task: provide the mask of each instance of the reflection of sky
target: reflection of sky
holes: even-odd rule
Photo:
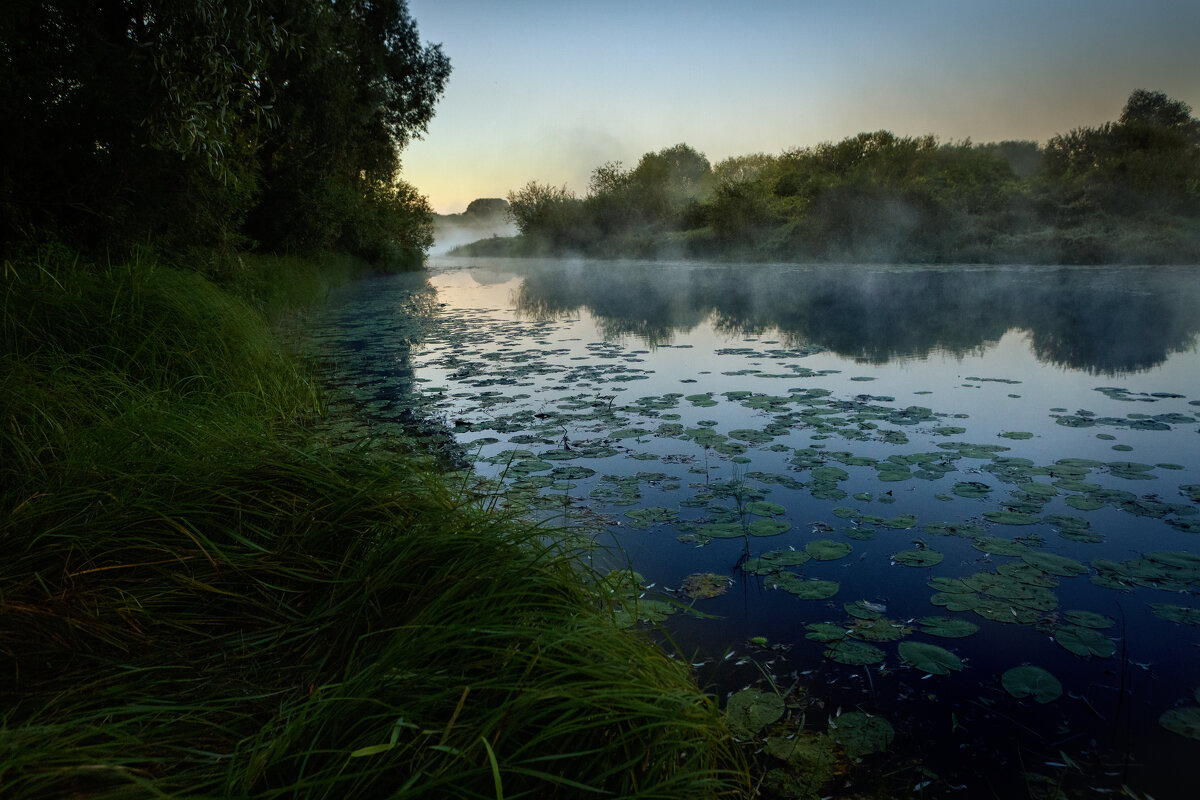
[[[584,190],[591,169],[609,160],[633,163],[643,153],[686,141],[716,161],[729,156],[809,146],[883,127],[902,135],[936,134],[944,140],[1046,139],[1055,134],[1116,119],[1128,94],[1136,88],[1156,89],[1200,107],[1200,75],[1195,62],[1200,5],[1190,0],[1096,0],[1087,3],[1014,0],[1004,3],[858,0],[853,2],[673,0],[590,3],[549,0],[410,0],[409,7],[424,40],[441,43],[455,70],[425,141],[414,143],[404,155],[406,178],[428,193],[437,212],[461,212],[473,198],[502,196],[532,179]]]
[[[792,454],[811,445],[879,458],[938,451],[938,443],[967,442],[1008,446],[1004,455],[1046,466],[1063,457],[1156,464],[1153,481],[1125,480],[1102,468],[1091,471],[1088,482],[1183,503],[1177,486],[1200,481],[1195,422],[1174,424],[1174,431],[1137,431],[1119,427],[1070,428],[1055,423],[1052,407],[1122,418],[1130,414],[1200,414],[1200,352],[1176,352],[1155,368],[1111,379],[1038,361],[1027,333],[1013,328],[960,357],[934,347],[925,357],[864,364],[828,351],[809,355],[717,354],[719,348],[781,348],[773,329],[750,335],[721,332],[708,320],[673,332],[671,346],[651,348],[635,335],[604,341],[605,323],[580,304],[549,321],[530,320],[513,310],[523,279],[493,261],[452,269],[450,259],[427,274],[441,308],[412,357],[419,384],[449,422],[480,423],[481,431],[461,426],[457,437],[484,458],[516,446],[544,454],[550,444],[510,441],[538,426],[527,421],[503,431],[496,425],[517,410],[543,414],[555,428],[537,435],[556,440],[565,433],[575,445],[633,426],[653,431],[664,419],[625,408],[641,397],[712,392],[717,404],[703,408],[683,399],[670,412],[687,428],[712,419],[719,433],[762,428],[773,416],[720,396],[729,390],[784,395],[792,388],[828,388],[834,402],[865,394],[894,397],[871,402],[890,410],[923,405],[938,416],[915,425],[880,422],[880,429],[904,430],[908,444],[818,436],[810,426],[795,424],[769,444],[748,448],[744,464],[672,435],[619,439],[621,451],[611,457],[570,461],[598,473],[541,495],[589,505],[601,543],[612,548],[595,556],[599,569],[630,563],[661,591],[692,573],[713,571],[734,577],[732,592],[697,604],[710,618],[672,617],[666,629],[691,660],[710,662],[698,673],[702,684],[726,691],[763,678],[758,666],[722,659],[729,649],[746,656],[749,635],[792,646],[775,669],[801,671],[802,682],[834,708],[864,705],[896,722],[910,742],[924,742],[933,771],[992,789],[991,778],[1020,780],[1018,772],[990,756],[1007,751],[1012,735],[1070,730],[1072,737],[1055,742],[1043,756],[1057,759],[1060,745],[1075,759],[1089,738],[1108,737],[1116,722],[1136,745],[1131,784],[1147,795],[1180,797],[1173,770],[1195,744],[1157,726],[1158,715],[1191,694],[1200,657],[1194,630],[1154,617],[1149,603],[1194,604],[1178,594],[1143,587],[1125,594],[1099,587],[1085,575],[1063,578],[1055,588],[1059,612],[1082,608],[1121,620],[1108,634],[1130,659],[1119,675],[1116,659],[1080,659],[1055,643],[1044,628],[1002,624],[954,612],[981,625],[978,636],[937,641],[968,661],[966,671],[927,682],[897,662],[895,645],[886,645],[886,670],[835,667],[823,658],[823,646],[806,640],[805,624],[825,620],[846,624],[841,604],[861,599],[887,604],[889,616],[905,621],[947,613],[931,603],[930,577],[963,577],[1017,561],[983,551],[966,538],[941,537],[921,528],[879,530],[871,540],[849,537],[851,523],[833,510],[846,505],[883,518],[911,513],[922,526],[934,521],[982,523],[983,512],[1001,507],[1017,487],[982,469],[989,460],[964,457],[938,480],[881,481],[871,466],[848,466],[841,500],[823,499],[753,477],[754,471],[811,481],[812,472],[791,468]],[[636,506],[678,509],[680,518],[701,523],[728,499],[700,509],[682,503],[720,480],[744,481],[785,507],[790,530],[777,536],[716,539],[701,548],[675,539],[680,531],[670,524],[634,531],[621,507],[589,499],[602,474],[668,473],[675,488],[642,484]],[[1065,490],[1049,501],[1042,513],[1082,516],[1106,539],[1099,543],[1066,540],[1046,522],[1028,526],[989,525],[988,534],[1010,539],[1035,533],[1045,538],[1036,549],[1088,563],[1100,558],[1123,560],[1153,550],[1197,550],[1199,538],[1111,506],[1081,513],[1068,505]],[[739,558],[822,538],[853,542],[849,557],[806,564],[797,570],[806,577],[839,581],[839,593],[828,602],[803,601],[736,570]],[[1043,709],[1009,699],[997,685],[1001,671],[1027,660],[1053,672],[1073,695]],[[946,557],[936,568],[919,570],[890,562],[893,555],[919,541]],[[1098,385],[1187,395],[1151,403],[1121,402],[1094,391]],[[783,374],[788,364],[841,372],[824,376],[772,378],[721,374],[748,368]],[[381,279],[370,299],[392,320],[387,287],[404,287],[409,275]],[[985,482],[994,488],[987,500],[948,495],[956,481]],[[971,732],[974,759],[961,759],[962,737],[947,733],[945,720],[951,713]],[[613,380],[613,365],[646,371],[647,379],[624,383]],[[617,418],[606,421],[593,414],[590,400],[611,398]],[[563,368],[546,374],[522,373],[527,357]],[[382,336],[361,339],[392,361]],[[507,465],[478,463],[480,473],[499,476]],[[1131,721],[1118,713],[1131,696],[1138,710]],[[935,426],[961,426],[966,433],[941,436]],[[1005,431],[1029,431],[1029,440],[1000,438]],[[1000,770],[986,780],[970,776],[975,768]],[[577,366],[592,368],[569,382],[566,371]],[[997,796],[1020,796],[1022,786],[997,790]],[[633,460],[634,453],[658,453],[659,461]],[[580,407],[559,401],[582,395]],[[978,378],[1015,379],[1012,385]]]
[[[716,354],[720,348],[749,347],[760,351],[786,347],[772,329],[753,336],[718,331],[710,320],[675,335],[671,343],[691,345],[690,349],[651,348],[633,335],[616,340],[624,352],[641,351],[632,366],[652,372],[647,380],[581,390],[618,395],[618,405],[642,396],[678,392],[749,390],[784,395],[790,387],[818,387],[832,390],[838,398],[865,394],[894,396],[894,406],[921,405],[946,414],[967,413],[965,420],[943,422],[986,433],[986,441],[1001,443],[1040,463],[1054,460],[1063,429],[1051,415],[1051,408],[1087,409],[1102,417],[1124,418],[1129,414],[1200,413],[1200,408],[1187,403],[1200,398],[1200,350],[1169,354],[1164,363],[1153,369],[1117,377],[1092,375],[1085,371],[1039,362],[1026,332],[1014,329],[970,354],[958,356],[936,350],[923,357],[899,358],[880,364],[861,363],[828,351],[800,358],[779,359]],[[486,310],[488,319],[520,320],[512,305],[523,279],[502,271],[451,269],[431,272],[430,281],[449,308]],[[1073,456],[1112,461],[1132,457],[1111,451],[1114,444],[1132,444],[1136,451],[1153,447],[1156,462],[1190,463],[1196,450],[1194,437],[1098,426],[1073,437]],[[564,336],[558,325],[549,342],[576,358],[593,357],[586,344],[604,340],[605,324],[581,307],[560,318],[571,331]],[[796,364],[812,370],[840,370],[837,374],[806,378],[762,378],[721,374],[747,368],[773,374],[786,373],[785,364]],[[1187,396],[1150,403],[1118,401],[1094,390],[1099,386],[1117,386],[1135,393],[1168,392]],[[1036,434],[1033,440],[1015,441],[994,438],[1003,431],[1028,431]],[[753,413],[733,410],[746,418],[730,425],[751,424]],[[1113,441],[1095,439],[1096,432],[1117,435]],[[969,378],[1009,379],[1018,385]],[[886,446],[875,455],[886,458]],[[875,380],[854,381],[857,376]]]

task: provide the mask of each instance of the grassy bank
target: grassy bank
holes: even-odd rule
[[[284,354],[268,323],[273,314],[317,300],[329,284],[355,275],[357,265],[257,258],[224,275],[221,282],[147,261],[108,266],[80,263],[70,252],[44,252],[4,264],[3,348],[0,355],[0,649],[4,657],[0,699],[0,782],[6,797],[549,797],[553,796],[692,797],[737,796],[745,791],[745,774],[713,700],[697,690],[687,669],[642,638],[616,629],[591,577],[540,531],[453,490],[429,463],[397,441],[390,459],[317,447],[309,425],[323,411],[321,394],[302,365]]]

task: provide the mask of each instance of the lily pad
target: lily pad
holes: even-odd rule
[[[1001,677],[1002,685],[1009,694],[1017,698],[1031,697],[1036,701],[1043,704],[1053,701],[1062,695],[1063,691],[1061,683],[1054,675],[1042,668],[1032,665],[1023,665],[1007,670]]]
[[[692,599],[706,599],[725,594],[732,581],[727,576],[710,573],[696,573],[686,577],[680,584],[680,592]]]
[[[930,674],[944,675],[954,671],[961,671],[963,667],[961,659],[953,653],[936,645],[918,642],[905,641],[900,643],[898,648],[901,658],[907,663],[915,668]]]
[[[659,507],[627,510],[624,515],[632,520],[631,527],[639,529],[647,529],[656,523],[673,521],[679,516],[676,510]]]
[[[1008,525],[1030,525],[1040,522],[1040,518],[1035,514],[1014,511],[996,510],[983,512],[984,518],[994,523]]]
[[[751,502],[746,504],[745,509],[748,513],[759,516],[778,516],[786,513],[786,508],[782,505],[775,503],[761,500]]]
[[[765,580],[766,587],[782,589],[802,599],[815,600],[822,600],[836,595],[840,587],[838,582],[814,579],[806,579],[787,571],[769,575]]]
[[[1086,574],[1089,568],[1077,560],[1055,554],[1042,552],[1027,552],[1020,555],[1023,561],[1041,571],[1055,575],[1065,577]]]
[[[953,617],[924,617],[917,620],[921,627],[921,632],[930,635],[945,638],[961,638],[972,635],[979,630],[979,626],[967,620]]]
[[[1055,633],[1054,637],[1055,641],[1070,652],[1085,658],[1095,657],[1106,658],[1112,656],[1115,651],[1115,643],[1110,639],[1092,628],[1068,625],[1059,628]]]
[[[805,636],[807,639],[824,643],[837,642],[845,639],[848,635],[848,631],[841,626],[830,623],[813,623],[806,626],[808,632]]]
[[[848,712],[837,717],[829,722],[829,733],[843,748],[847,756],[856,760],[873,753],[886,751],[894,739],[894,728],[884,717],[869,715],[864,712]]]
[[[1169,604],[1151,604],[1151,609],[1156,616],[1174,623],[1195,626],[1200,625],[1200,608],[1195,608]]]
[[[1166,729],[1174,733],[1193,739],[1200,740],[1200,707],[1185,707],[1169,710],[1160,716],[1159,724]]]
[[[886,656],[883,650],[865,642],[845,639],[834,644],[824,652],[825,657],[842,664],[858,666],[883,662]]]
[[[791,524],[783,520],[769,519],[757,519],[747,525],[747,532],[752,535],[761,537],[778,535],[783,533],[791,528]]]
[[[764,575],[780,571],[785,567],[799,565],[807,562],[812,558],[810,554],[804,551],[782,550],[776,550],[764,554],[756,558],[749,559],[742,563],[743,571],[760,575]]]
[[[783,699],[775,692],[766,692],[753,688],[746,688],[732,695],[728,701],[725,714],[730,730],[738,737],[749,738],[768,725],[776,721],[783,715],[785,707]]]
[[[1063,613],[1063,619],[1073,625],[1089,628],[1098,629],[1105,629],[1113,626],[1115,622],[1112,618],[1098,613],[1084,610],[1070,610]]]
[[[809,542],[805,549],[815,560],[822,561],[837,560],[849,554],[853,548],[849,543],[825,539]]]
[[[931,567],[943,562],[944,555],[937,551],[926,549],[900,551],[892,556],[892,561],[906,566],[917,567]]]

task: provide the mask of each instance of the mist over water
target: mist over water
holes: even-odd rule
[[[873,761],[899,773],[917,763],[936,773],[924,796],[1025,796],[1031,771],[1082,790],[1119,791],[1122,783],[1160,799],[1192,797],[1176,769],[1196,743],[1159,725],[1162,715],[1192,708],[1200,667],[1195,598],[1200,571],[1200,272],[1193,268],[896,267],[872,265],[733,265],[441,257],[424,274],[395,276],[366,285],[341,308],[345,392],[380,424],[417,417],[441,422],[502,504],[581,532],[601,546],[593,565],[636,570],[645,599],[683,606],[655,620],[694,666],[699,682],[722,697],[749,685],[803,686],[808,726],[820,732],[840,708],[877,714],[897,729],[892,750]],[[1000,677],[1026,664],[1047,671],[1062,683],[1063,695],[1043,703],[1012,695]],[[904,656],[909,644],[934,646],[963,668],[945,674],[926,673]],[[688,579],[712,573],[729,580],[727,593],[695,600],[681,592]],[[830,632],[875,649],[869,663],[837,659]],[[863,638],[860,600],[882,609],[889,638]],[[923,620],[949,618],[975,631],[962,638],[942,638]],[[783,552],[803,562],[780,570],[762,567],[762,558]],[[817,584],[833,594],[800,596]]]
[[[1200,281],[1194,268],[895,267],[855,266],[723,266],[629,262],[593,264],[564,269],[561,261],[523,262],[513,307],[530,318],[548,320],[585,310],[596,318],[608,337],[635,336],[650,345],[666,344],[711,318],[715,328],[731,335],[756,335],[773,330],[788,346],[815,345],[849,358],[880,364],[899,358],[922,358],[938,351],[960,356],[993,346],[1007,331],[1023,331],[1040,362],[1112,377],[1160,365],[1170,354],[1195,348],[1200,330]],[[504,274],[505,261],[487,261],[490,274]]]

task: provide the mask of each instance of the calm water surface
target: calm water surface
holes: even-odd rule
[[[926,794],[1024,796],[1038,785],[1190,797],[1195,784],[1179,767],[1200,754],[1200,742],[1173,729],[1200,717],[1200,353],[1200,268],[754,266],[444,259],[420,276],[395,276],[359,286],[335,307],[316,334],[341,369],[342,397],[382,427],[422,417],[444,422],[480,474],[505,484],[510,503],[573,526],[607,547],[596,565],[637,570],[642,590],[629,615],[656,621],[707,687],[723,695],[747,686],[808,687],[806,722],[819,730],[842,709],[884,716],[897,732],[882,769],[920,761],[933,772],[914,781]],[[1044,701],[1015,696],[1004,673],[1030,663],[1054,675]],[[965,621],[954,639],[933,618]]]

